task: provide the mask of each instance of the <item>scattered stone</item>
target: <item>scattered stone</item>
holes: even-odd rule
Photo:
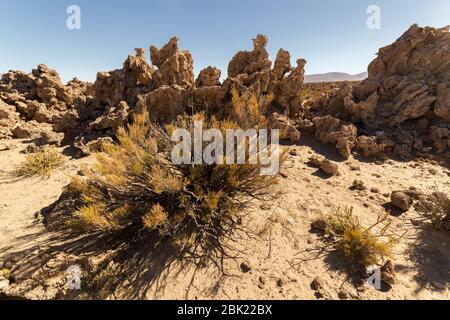
[[[316,219],[318,220],[314,220],[311,224],[311,230],[316,231],[324,231],[326,229],[327,225],[325,220],[323,219]]]
[[[323,280],[321,278],[317,277],[311,282],[311,289],[317,291],[323,289]]]
[[[398,191],[391,193],[391,203],[396,207],[402,210],[407,211],[409,210],[413,203],[413,202],[412,198],[403,192],[399,191]]]
[[[380,192],[379,188],[375,187],[373,187],[369,190],[373,193],[378,193],[376,194],[380,193]]]
[[[396,277],[394,265],[392,261],[390,260],[389,260],[380,268],[381,274],[381,278],[383,282],[390,285],[394,285],[396,282]]]
[[[258,288],[263,289],[264,289],[265,285],[266,285],[266,281],[264,277],[262,276],[259,277]]]
[[[283,287],[284,283],[282,279],[278,279],[276,283],[278,287],[281,287],[279,288]]]
[[[308,164],[309,164],[314,167],[319,168],[321,167],[322,163],[325,159],[324,157],[318,155],[314,155],[308,158]]]
[[[251,271],[251,267],[248,261],[245,261],[240,264],[240,268],[243,273],[247,273]]]
[[[349,163],[348,165],[350,170],[353,171],[359,171],[361,170],[359,165],[354,163]]]
[[[352,184],[352,185],[351,189],[361,191],[363,191],[367,189],[363,181],[361,180],[354,180]]]
[[[327,159],[326,159],[324,160],[323,160],[320,166],[320,169],[327,174],[333,176],[337,174],[338,173],[339,165]]]
[[[344,290],[340,290],[338,293],[338,295],[339,299],[344,300],[350,299],[349,298],[349,294],[348,292]]]

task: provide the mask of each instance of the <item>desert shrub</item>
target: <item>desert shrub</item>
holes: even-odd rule
[[[41,176],[50,176],[53,171],[60,167],[64,164],[64,159],[62,155],[56,149],[52,148],[47,148],[43,149],[39,149],[33,153],[27,154],[24,161],[18,165],[15,171],[15,175],[22,177]]]
[[[260,174],[262,164],[225,165],[219,164],[187,164],[176,165],[170,160],[174,144],[169,137],[175,127],[188,128],[193,131],[193,122],[201,119],[206,127],[224,130],[238,126],[235,122],[229,121],[206,120],[204,115],[195,115],[191,117],[180,117],[175,124],[167,125],[164,129],[149,121],[148,114],[138,114],[128,127],[119,129],[117,136],[118,143],[106,145],[102,153],[96,154],[96,162],[92,169],[83,168],[84,178],[75,178],[70,187],[79,193],[83,204],[66,225],[79,230],[98,231],[113,233],[132,233],[138,237],[142,232],[157,232],[162,239],[169,239],[177,249],[185,252],[206,254],[226,249],[234,231],[239,227],[244,213],[252,199],[267,200],[271,198],[268,188],[276,182],[276,176],[264,176]]]
[[[380,264],[392,255],[393,245],[401,238],[387,232],[391,224],[386,216],[379,217],[375,223],[368,227],[364,227],[353,213],[353,208],[349,207],[334,207],[328,216],[318,221],[314,222],[313,226],[318,226],[323,232],[323,240],[325,245],[333,250],[341,252],[345,258],[349,260],[350,264],[354,266],[358,269],[364,269],[370,266]]]
[[[450,231],[450,199],[448,195],[435,187],[418,202],[415,207],[416,207],[417,212],[421,214],[426,220],[430,221],[433,227],[437,230],[441,230]]]

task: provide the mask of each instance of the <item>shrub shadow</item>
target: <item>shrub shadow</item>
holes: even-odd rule
[[[191,278],[186,291],[186,298],[188,298],[197,273],[211,264],[219,277],[219,281],[226,276],[224,269],[224,262],[229,259],[237,260],[237,256],[230,255],[229,247],[212,247],[204,252],[194,254],[192,248],[182,251],[173,245],[169,237],[161,237],[158,233],[138,230],[135,226],[131,226],[119,235],[114,235],[98,233],[83,235],[71,233],[64,229],[64,219],[72,214],[73,209],[77,204],[64,192],[59,200],[37,213],[42,215],[48,237],[42,241],[36,241],[42,234],[29,235],[22,240],[28,249],[19,251],[7,248],[12,251],[1,258],[5,261],[14,262],[10,266],[12,276],[11,283],[18,284],[32,278],[37,274],[41,276],[46,273],[43,278],[33,284],[26,292],[36,289],[52,277],[56,276],[55,272],[59,272],[59,276],[65,277],[66,268],[74,262],[69,258],[63,268],[57,271],[48,269],[48,264],[60,255],[71,257],[77,257],[74,261],[82,265],[83,271],[89,269],[81,291],[77,292],[68,292],[57,299],[102,299],[109,298],[138,300],[143,299],[148,299],[152,292],[155,300],[164,291],[167,281],[176,277],[188,271]],[[89,263],[89,258],[98,258],[102,261],[93,268]],[[13,295],[0,297],[1,299],[17,298]],[[108,272],[107,278],[103,275]],[[52,221],[57,219],[59,223]]]
[[[443,231],[437,231],[428,226],[424,226],[420,231],[416,240],[410,247],[410,255],[411,259],[416,266],[418,273],[415,277],[415,279],[420,286],[417,291],[423,290],[427,287],[439,292],[444,292],[450,289],[450,235]]]

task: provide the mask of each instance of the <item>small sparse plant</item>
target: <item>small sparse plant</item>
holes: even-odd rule
[[[11,275],[11,271],[9,269],[5,268],[4,268],[0,270],[0,272],[5,279],[9,280]]]
[[[359,270],[364,270],[368,267],[374,265],[379,265],[392,256],[394,244],[401,238],[395,235],[387,232],[390,226],[390,222],[387,215],[378,217],[377,221],[372,225],[368,227],[364,227],[353,213],[353,208],[349,207],[334,207],[329,215],[324,218],[314,222],[313,227],[320,230],[323,236],[323,242],[326,248],[339,251],[345,258],[349,260],[350,264]]]
[[[444,192],[440,191],[437,187],[435,187],[418,202],[415,207],[416,207],[417,212],[421,214],[425,219],[425,220],[430,221],[434,229],[439,230],[450,231],[450,199],[448,195]]]
[[[46,148],[42,149],[38,149],[36,152],[27,154],[24,161],[18,166],[14,173],[20,177],[25,177],[38,176],[49,177],[52,173],[52,172],[60,167],[64,164],[64,158],[59,151],[53,148]]]

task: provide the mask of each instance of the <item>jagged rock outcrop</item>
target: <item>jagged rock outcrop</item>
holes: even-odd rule
[[[254,50],[250,51],[241,51],[236,54],[232,59],[229,64],[228,69],[228,77],[231,78],[237,77],[239,75],[245,74],[250,75],[258,72],[262,72],[270,70],[272,62],[269,59],[269,55],[265,47],[268,42],[268,37],[264,35],[259,34],[253,41]]]
[[[286,138],[296,141],[301,137],[296,122],[291,118],[301,106],[299,91],[303,88],[305,60],[299,59],[295,68],[290,65],[290,53],[282,49],[278,52],[273,68],[266,47],[269,38],[259,34],[253,41],[254,50],[238,52],[229,64],[228,78],[221,82],[221,70],[211,66],[203,69],[195,80],[192,54],[188,51],[180,50],[177,38],[173,38],[160,49],[154,46],[150,47],[151,64],[147,62],[144,49],[135,49],[136,53],[126,59],[121,69],[98,73],[94,85],[75,79],[64,85],[61,81],[57,72],[41,64],[31,74],[15,71],[4,74],[0,83],[0,97],[8,107],[2,106],[1,136],[39,139],[43,142],[60,140],[62,133],[79,149],[81,154],[87,154],[98,145],[114,136],[118,128],[128,122],[132,114],[146,110],[154,122],[165,123],[172,121],[180,114],[203,111],[219,118],[227,117],[232,104],[233,91],[249,97],[253,95],[266,97],[270,104],[264,111],[264,115],[270,122],[270,126],[281,129]],[[57,139],[46,139],[42,132],[58,132]],[[309,129],[313,124],[308,120],[300,119]]]
[[[158,68],[154,74],[155,87],[158,88],[162,86],[178,85],[179,86],[186,89],[192,88],[194,84],[193,58],[189,51],[180,51],[178,45],[178,38],[173,37],[161,50],[154,46],[151,46],[150,50],[152,63]]]
[[[74,79],[67,84],[63,85],[57,72],[41,64],[29,74],[18,71],[11,71],[3,75],[0,81],[1,112],[0,119],[1,134],[2,138],[11,137],[25,139],[33,139],[38,143],[59,144],[63,137],[53,132],[58,125],[64,120],[66,114],[80,106],[85,105],[93,93],[92,86],[87,83]]]
[[[221,74],[221,70],[217,68],[210,66],[206,68],[202,70],[201,70],[195,82],[195,86],[198,88],[204,87],[219,86],[221,85],[220,80]]]
[[[124,125],[128,118],[129,114],[129,107],[127,103],[122,101],[115,107],[109,107],[104,113],[104,114],[89,125],[89,129],[96,130],[106,130],[110,129],[116,132],[120,127]]]
[[[427,27],[421,28],[417,25],[413,25],[393,44],[380,49],[377,57],[368,67],[369,75],[367,79],[356,85],[348,83],[340,90],[331,95],[329,99],[321,100],[313,108],[321,114],[328,114],[334,117],[360,125],[362,129],[372,136],[376,136],[376,132],[383,131],[384,139],[394,141],[394,145],[386,144],[386,150],[392,149],[400,155],[405,156],[413,152],[426,153],[431,146],[437,153],[445,153],[448,149],[447,140],[437,136],[435,126],[447,129],[450,119],[450,34],[448,27],[439,29]],[[398,141],[398,132],[407,132],[411,137],[405,141]],[[373,140],[370,149],[379,149]],[[363,137],[361,145],[365,145],[370,141]],[[365,154],[373,154],[372,150]]]
[[[154,70],[152,66],[147,63],[144,49],[138,48],[136,50],[136,55],[129,55],[123,65],[123,68],[109,72],[99,72],[94,85],[95,89],[95,98],[97,103],[105,105],[109,107],[116,107],[122,100],[131,105],[133,105],[137,102],[139,94],[149,92],[153,86],[152,81]]]
[[[20,118],[18,113],[16,111],[15,107],[7,104],[0,99],[0,139],[11,137],[13,135],[11,131],[19,122]]]
[[[240,93],[245,92],[249,92],[256,95],[272,94],[274,98],[274,105],[276,105],[276,111],[284,113],[292,117],[296,116],[301,106],[301,101],[299,94],[304,84],[304,67],[307,61],[303,59],[297,59],[297,67],[293,68],[290,62],[290,56],[289,52],[282,49],[279,50],[273,69],[271,69],[272,62],[270,61],[266,46],[269,39],[263,35],[258,35],[253,41],[254,48],[253,51],[242,51],[237,53],[230,62],[228,69],[228,78],[225,84],[237,89]]]

